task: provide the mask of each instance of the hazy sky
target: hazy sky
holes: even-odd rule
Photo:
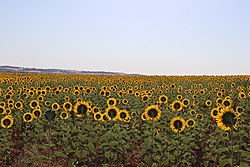
[[[12,65],[26,67],[53,68],[95,71],[114,71],[118,72],[162,75],[185,74],[207,74],[217,75],[232,74],[250,74],[250,0],[39,0],[1,0],[0,5],[0,65]]]

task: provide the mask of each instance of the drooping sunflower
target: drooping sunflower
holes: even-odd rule
[[[52,104],[51,107],[52,109],[57,111],[58,110],[60,109],[60,105],[56,102]]]
[[[165,104],[168,102],[168,97],[165,95],[161,95],[159,98],[159,102]]]
[[[161,115],[161,111],[159,109],[157,105],[152,105],[148,107],[145,109],[145,115],[147,120],[151,120],[155,121],[159,119],[160,119]]]
[[[108,106],[116,106],[116,102],[117,103],[115,98],[109,98],[107,101]]]
[[[190,112],[190,115],[195,115],[196,113],[196,111],[194,110],[190,110],[189,114]]]
[[[181,111],[182,109],[182,105],[181,101],[174,100],[176,101],[172,102],[171,107],[172,107],[172,111]]]
[[[119,109],[115,106],[108,106],[110,107],[106,108],[106,112],[107,116],[111,119],[109,120],[114,120],[114,121],[118,119]]]
[[[186,124],[185,125],[185,120],[181,117],[177,117],[173,118],[170,122],[170,126],[173,131],[177,133],[177,132],[181,132],[184,131]]]
[[[221,111],[217,108],[213,108],[210,113],[210,115],[214,118],[216,118],[220,112]]]
[[[203,115],[201,114],[196,114],[196,118],[199,120],[203,120]]]
[[[68,101],[64,102],[63,106],[64,110],[69,112],[72,111],[72,103]]]
[[[216,118],[217,124],[221,129],[225,131],[230,130],[237,129],[237,126],[239,114],[238,114],[232,109],[225,109],[221,110],[221,111]]]
[[[65,120],[68,119],[69,115],[68,112],[64,111],[60,113],[60,118]]]
[[[7,129],[11,127],[12,126],[14,121],[11,115],[7,115],[1,119],[1,125],[2,127]]]
[[[190,118],[190,120],[189,118],[186,122],[187,127],[190,127],[191,128],[195,126],[195,120]]]
[[[32,113],[35,119],[36,118],[41,118],[42,116],[42,111],[39,109],[34,109],[32,112]]]
[[[23,117],[23,121],[26,122],[32,122],[34,118],[34,115],[31,113],[28,112],[24,114]]]
[[[74,113],[75,113],[77,117],[83,117],[89,114],[89,110],[90,108],[87,102],[83,101],[80,101],[79,103],[78,101],[74,107]]]

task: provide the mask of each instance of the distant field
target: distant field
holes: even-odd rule
[[[219,166],[233,166],[248,167],[250,163],[250,137],[250,76],[141,76],[113,75],[39,74],[17,73],[0,73],[0,118],[1,122],[0,135],[0,166],[115,166],[119,167],[123,166],[138,167],[149,166],[184,166],[206,167]]]

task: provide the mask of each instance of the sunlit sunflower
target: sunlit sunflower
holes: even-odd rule
[[[126,104],[124,105],[128,104],[129,100],[128,102],[128,99],[123,99],[122,102],[122,104]]]
[[[119,109],[115,106],[108,106],[110,107],[106,108],[106,112],[107,116],[111,119],[109,120],[117,120],[118,119]]]
[[[30,103],[30,108],[34,109],[39,106],[39,102],[36,100],[32,100]]]
[[[5,107],[1,106],[0,107],[0,114],[4,115],[5,113]]]
[[[96,114],[95,112],[93,116],[94,120],[101,121],[102,117],[102,114],[100,112],[96,112]]]
[[[51,104],[51,102],[50,101],[46,101],[44,102],[45,106],[49,107]]]
[[[23,103],[19,101],[15,103],[15,108],[21,110],[23,109]]]
[[[89,106],[87,102],[83,101],[79,102],[78,101],[74,107],[74,113],[75,113],[77,117],[83,117],[87,115],[88,115],[90,107]]]
[[[33,118],[34,120],[34,115],[31,113],[28,112],[24,114],[23,117],[23,121],[26,122],[32,122]]]
[[[92,108],[92,113],[102,112],[101,111],[101,109],[99,107],[95,106]]]
[[[51,107],[52,109],[57,111],[58,110],[60,109],[60,105],[56,102],[52,104]]]
[[[64,111],[60,113],[60,118],[65,120],[68,119],[69,115],[68,112]]]
[[[66,101],[65,103],[64,101],[63,108],[64,110],[69,112],[72,111],[72,103],[68,101]]]
[[[129,116],[129,114],[127,110],[120,110],[119,114],[118,115],[118,119],[121,121],[126,122]]]
[[[33,116],[36,118],[41,118],[42,116],[42,111],[39,109],[34,109],[32,112]]]
[[[221,111],[217,108],[213,108],[210,113],[210,115],[214,118],[216,118],[220,112]]]
[[[165,104],[168,102],[168,97],[165,95],[161,95],[159,98],[159,102]]]
[[[238,114],[234,111],[232,110],[234,109],[225,109],[221,110],[221,111],[216,118],[217,124],[221,129],[225,131],[230,130],[237,129],[237,126],[239,114]]]
[[[108,106],[116,106],[116,102],[117,103],[115,98],[109,98],[107,101]]]
[[[43,96],[40,96],[36,99],[40,102],[43,102],[44,98]]]
[[[146,115],[146,113],[144,111],[141,115],[141,119],[144,121],[146,121],[147,120]]]
[[[207,100],[205,103],[207,107],[211,106],[212,105],[212,101],[211,100]]]
[[[181,101],[174,100],[176,101],[172,102],[171,107],[172,107],[172,111],[181,111],[182,109],[182,105]]]
[[[190,120],[189,118],[186,122],[187,127],[194,127],[195,125],[195,120],[190,118]]]
[[[7,129],[11,127],[12,126],[14,121],[11,115],[7,115],[1,119],[1,125],[3,128],[7,128]]]
[[[11,115],[12,111],[9,107],[5,109],[5,114],[9,115],[10,113]]]
[[[177,95],[177,99],[180,100],[182,100],[182,95]]]
[[[149,100],[149,96],[147,95],[143,95],[141,98],[144,103],[148,102]]]
[[[173,118],[170,122],[170,125],[171,129],[175,132],[180,132],[184,131],[186,124],[185,125],[185,120],[183,118],[179,117],[177,117]]]
[[[222,102],[222,106],[227,109],[229,109],[232,105],[232,100],[230,99],[224,99]]]
[[[186,98],[182,100],[182,106],[184,107],[188,107],[189,103],[190,105],[190,100]]]
[[[222,104],[223,99],[221,98],[217,98],[216,101],[216,105],[219,106]]]
[[[236,111],[238,114],[242,114],[244,111],[242,107],[238,106],[236,107]]]
[[[157,105],[152,105],[148,107],[145,109],[145,115],[147,120],[151,120],[155,121],[159,119],[160,119],[161,115],[161,111],[159,109]]]
[[[246,94],[244,92],[240,92],[238,95],[239,98],[242,99],[246,98]]]

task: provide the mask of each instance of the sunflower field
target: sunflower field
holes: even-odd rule
[[[1,123],[0,132],[0,166],[25,166],[54,166],[119,167],[146,167],[150,166],[169,167],[173,166],[182,167],[192,166],[197,167],[229,166],[249,167],[250,161],[250,76],[144,76],[110,75],[84,75],[9,73],[0,73],[0,119]]]

